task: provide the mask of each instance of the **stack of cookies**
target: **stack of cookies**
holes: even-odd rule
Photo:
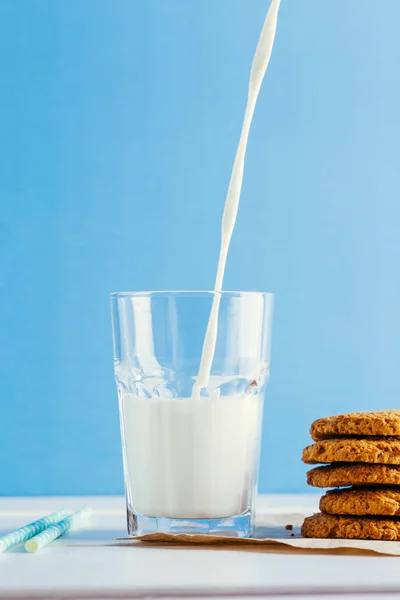
[[[315,443],[305,448],[303,452],[303,462],[310,464],[322,463],[326,465],[314,468],[307,473],[308,484],[320,488],[337,488],[326,493],[320,500],[320,508],[321,512],[305,519],[302,528],[302,533],[305,537],[318,538],[370,539],[383,540],[400,540],[400,410],[390,410],[373,412],[355,413],[319,419],[312,424],[310,432]]]

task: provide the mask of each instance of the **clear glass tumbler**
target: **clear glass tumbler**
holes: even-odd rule
[[[127,511],[128,533],[137,536],[155,532],[216,534],[243,537],[250,536],[254,521],[254,503],[257,491],[264,395],[269,375],[273,295],[269,293],[176,291],[172,292],[132,292],[111,294],[112,308],[115,372],[119,401]],[[216,300],[219,304],[216,342],[210,374],[206,385],[196,388],[204,341],[212,305]]]

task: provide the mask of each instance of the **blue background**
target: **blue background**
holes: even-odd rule
[[[113,380],[109,292],[131,289],[209,289],[213,286],[219,246],[220,219],[245,105],[249,68],[268,4],[266,0],[3,0],[0,4],[0,193],[1,379],[0,494],[121,493],[123,488],[116,392]],[[282,0],[276,45],[259,101],[250,137],[241,205],[227,266],[225,288],[276,292],[272,376],[266,404],[261,480],[261,491],[306,491],[301,455],[312,419],[343,411],[399,407],[400,305],[400,205],[399,201],[400,1],[386,0],[379,9],[375,0]]]

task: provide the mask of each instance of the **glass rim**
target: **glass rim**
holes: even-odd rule
[[[110,294],[111,299],[126,298],[133,297],[168,296],[195,297],[220,295],[223,297],[241,297],[246,296],[255,297],[274,298],[274,292],[239,291],[227,291],[223,290],[218,292],[214,290],[155,290],[153,291],[136,291],[114,292]]]

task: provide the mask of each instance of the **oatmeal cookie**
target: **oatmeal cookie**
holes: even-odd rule
[[[322,463],[351,462],[359,462],[397,465],[395,464],[400,464],[400,440],[395,438],[371,438],[367,439],[347,438],[342,438],[338,439],[330,439],[317,442],[305,448],[302,457],[303,462],[311,464]]]
[[[315,441],[340,436],[400,436],[400,410],[388,410],[386,411],[362,412],[352,413],[318,419],[311,426],[310,432],[312,437]]]
[[[390,519],[369,518],[363,517],[341,516],[318,513],[305,519],[301,529],[302,535],[309,538],[327,538],[350,539],[366,539],[396,541],[400,541],[400,520],[394,518]]]
[[[392,516],[400,516],[400,491],[395,488],[377,488],[373,489],[351,488],[350,489],[334,490],[329,491],[321,498],[319,507],[322,513],[341,515],[353,515]]]
[[[373,485],[400,485],[400,466],[390,465],[348,463],[344,464],[323,466],[314,468],[307,472],[307,484],[316,487],[324,488],[346,486]]]

